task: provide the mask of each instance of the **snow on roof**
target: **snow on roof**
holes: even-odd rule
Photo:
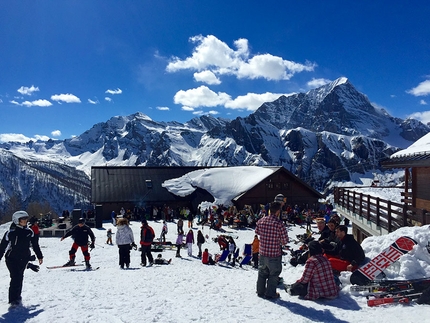
[[[407,148],[399,151],[393,154],[390,158],[395,158],[402,157],[410,155],[421,154],[426,153],[430,153],[430,133],[429,133],[424,136],[417,140],[417,141]]]
[[[236,167],[215,168],[198,170],[190,172],[183,176],[178,178],[167,180],[161,185],[171,193],[183,197],[193,193],[198,187],[206,190],[213,196],[215,200],[213,204],[218,205],[222,204],[227,206],[232,204],[231,200],[238,195],[250,189],[274,172],[277,168],[267,168],[255,166],[240,166]]]

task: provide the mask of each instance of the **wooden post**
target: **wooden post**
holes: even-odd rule
[[[392,232],[393,231],[392,228],[392,224],[391,207],[391,202],[389,199],[387,202],[387,207],[388,211],[387,209],[388,220],[387,218],[388,224],[388,232]]]
[[[378,196],[376,199],[376,225],[379,226],[380,226],[380,216],[379,212],[380,208],[380,199]]]

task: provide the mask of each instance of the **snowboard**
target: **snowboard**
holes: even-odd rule
[[[352,273],[350,279],[350,284],[361,285],[368,285],[385,269],[400,258],[404,254],[408,253],[418,243],[411,238],[406,236],[402,236],[395,241],[387,248],[369,262],[359,268]]]

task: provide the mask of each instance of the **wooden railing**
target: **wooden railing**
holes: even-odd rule
[[[423,209],[418,209],[405,203],[399,203],[358,192],[352,188],[345,188],[337,187],[334,191],[334,200],[335,204],[339,205],[346,209],[363,217],[381,227],[391,232],[401,227],[408,226],[430,224],[430,213]]]

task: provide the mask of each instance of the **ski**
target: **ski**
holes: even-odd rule
[[[393,291],[397,291],[412,288],[416,291],[422,291],[428,287],[430,287],[430,277],[426,277],[428,278],[423,278],[407,280],[391,280],[371,281],[369,284],[361,286],[359,285],[354,285],[350,287],[350,292],[368,292]]]
[[[81,266],[83,266],[83,264],[74,264],[76,265],[71,265],[63,266],[65,265],[52,266],[48,266],[45,268],[50,269],[66,268]]]
[[[379,297],[372,299],[368,299],[367,304],[367,305],[372,307],[386,304],[399,303],[409,303],[414,300],[418,299],[422,294],[423,293],[415,293],[411,294],[404,294],[392,296]]]
[[[86,272],[95,271],[99,269],[101,267],[90,267],[92,268],[79,269],[71,268],[70,271],[77,272]]]
[[[407,253],[413,249],[417,242],[411,238],[406,236],[403,236],[399,238],[368,263],[362,266],[356,270],[351,274],[350,280],[351,284],[360,285],[367,285],[379,275],[385,269],[400,258],[402,255]]]

